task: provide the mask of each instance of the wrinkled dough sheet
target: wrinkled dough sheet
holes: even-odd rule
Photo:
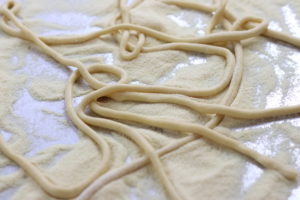
[[[94,172],[100,164],[101,156],[96,146],[73,126],[65,113],[63,95],[65,83],[72,70],[59,65],[50,58],[41,53],[33,44],[7,35],[0,30],[0,133],[15,151],[27,157],[57,182],[67,186],[80,182]],[[163,157],[163,162],[170,178],[189,199],[248,200],[261,200],[265,199],[292,200],[300,199],[300,184],[283,179],[274,171],[264,169],[256,163],[237,153],[203,139],[199,139]],[[220,57],[173,50],[143,54],[133,61],[124,61],[119,58],[119,46],[110,36],[81,44],[56,46],[54,48],[68,57],[78,59],[85,63],[101,63],[113,64],[126,70],[132,84],[144,84],[163,85],[190,88],[209,87],[215,85],[223,78],[225,61]],[[243,42],[245,70],[241,87],[233,106],[241,108],[269,108],[296,104],[300,102],[300,50],[268,38],[258,37]],[[91,32],[105,27],[117,11],[117,1],[79,0],[22,0],[20,14],[24,20],[24,24],[36,33],[46,36],[57,35],[68,35]],[[291,165],[300,171],[300,116],[295,115],[286,117],[264,120],[239,120],[226,117],[217,130],[238,140],[262,154]],[[132,11],[132,22],[171,34],[183,37],[202,35],[211,15],[171,6],[155,1],[146,1]],[[274,0],[255,1],[245,0],[236,1],[230,0],[228,7],[239,15],[252,15],[269,19],[271,29],[287,32],[295,36],[300,36],[300,1]],[[152,168],[148,166],[107,185],[93,196],[93,200],[133,200],[142,199],[163,200],[167,197]],[[0,199],[22,200],[54,199],[42,191],[40,187],[17,166],[0,154]],[[124,103],[108,102],[107,107],[147,115],[178,119],[201,124],[208,122],[209,116],[201,115],[183,107],[167,104]],[[104,135],[112,148],[113,154],[112,168],[117,168],[144,155],[131,141],[111,131],[97,129],[98,133]],[[155,148],[159,148],[183,136],[181,134],[136,124],[131,124],[139,133],[144,135]],[[85,84],[81,82],[75,90],[74,106],[90,90]],[[105,74],[97,74],[98,78],[107,82],[114,82],[116,78]],[[222,99],[222,94],[204,101],[215,103]],[[149,37],[145,43],[151,45],[159,44]]]

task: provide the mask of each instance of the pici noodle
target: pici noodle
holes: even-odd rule
[[[68,115],[77,128],[95,142],[102,154],[101,164],[95,173],[82,182],[68,187],[63,187],[41,172],[37,167],[24,157],[15,152],[0,138],[0,149],[4,155],[16,163],[46,192],[53,197],[62,198],[72,198],[77,197],[78,200],[90,199],[94,193],[107,184],[139,169],[148,164],[152,165],[170,199],[178,200],[187,199],[184,195],[180,194],[168,177],[161,161],[160,156],[167,154],[200,137],[204,137],[222,146],[236,151],[252,159],[266,168],[275,170],[288,179],[293,179],[297,178],[297,172],[289,166],[260,154],[236,140],[217,132],[214,128],[221,122],[224,116],[247,119],[257,119],[296,113],[300,113],[300,105],[260,110],[250,110],[231,107],[232,103],[237,95],[243,75],[243,47],[240,41],[246,39],[262,35],[276,39],[300,47],[300,39],[286,34],[268,29],[268,23],[264,19],[253,17],[238,18],[226,8],[227,0],[216,0],[213,5],[205,5],[193,2],[176,0],[160,0],[164,3],[188,9],[192,9],[203,12],[213,13],[213,16],[204,36],[185,38],[176,37],[147,27],[133,24],[130,20],[130,10],[140,5],[144,0],[136,0],[129,7],[126,0],[119,0],[119,14],[115,16],[109,27],[87,34],[73,36],[47,37],[38,36],[22,23],[21,19],[17,17],[21,6],[12,0],[8,0],[2,7],[0,11],[1,16],[0,27],[6,34],[34,43],[46,54],[66,67],[71,66],[78,68],[70,76],[65,89],[65,104]],[[120,54],[122,59],[127,60],[135,59],[141,53],[175,50],[194,52],[222,56],[226,61],[225,72],[221,81],[211,88],[186,89],[166,86],[142,85],[130,85],[125,71],[121,67],[106,65],[101,63],[88,66],[79,61],[65,57],[53,49],[50,45],[77,44],[101,37],[105,35],[113,35],[120,44]],[[166,103],[184,106],[196,112],[210,114],[215,114],[206,125],[185,122],[178,120],[157,119],[152,117],[115,110],[104,107],[101,103],[101,97],[107,97],[116,101],[130,101],[154,103]],[[106,140],[92,129],[91,126],[96,126],[114,131],[129,138],[144,152],[145,156],[114,170],[110,170],[111,150]],[[145,137],[139,134],[130,126],[119,121],[127,121],[179,132],[183,134],[193,133],[157,150],[147,141]],[[73,107],[73,86],[79,78],[83,78],[94,91],[85,96],[77,108]],[[114,74],[120,79],[116,84],[105,84],[91,75],[98,72]],[[218,104],[212,104],[197,102],[194,98],[209,97],[222,93],[227,89],[222,101]],[[164,43],[156,46],[146,46],[145,41],[146,37],[152,37]],[[221,25],[223,29],[222,33],[213,31],[217,25]],[[88,107],[97,116],[91,116],[85,113]],[[137,37],[137,43],[130,42],[131,37]],[[233,46],[233,52],[228,47],[229,45]]]

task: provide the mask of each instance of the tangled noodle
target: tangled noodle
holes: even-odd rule
[[[254,160],[266,168],[275,170],[288,179],[295,179],[297,175],[296,171],[287,165],[260,154],[250,149],[240,142],[213,130],[222,121],[224,116],[247,119],[256,119],[291,114],[300,112],[300,105],[260,110],[254,110],[234,108],[231,104],[237,95],[243,75],[243,47],[240,41],[246,39],[262,35],[283,41],[291,44],[300,47],[300,39],[289,35],[268,29],[268,24],[265,20],[254,17],[237,18],[226,8],[227,0],[218,0],[212,5],[205,5],[198,3],[176,0],[161,0],[163,3],[214,14],[204,36],[185,38],[176,37],[142,26],[132,24],[130,18],[130,10],[140,5],[144,0],[137,0],[128,7],[125,0],[119,0],[119,8],[120,12],[112,21],[108,28],[82,35],[63,37],[44,37],[36,35],[17,18],[20,7],[14,0],[8,0],[0,10],[1,15],[0,28],[9,35],[30,41],[35,44],[45,53],[64,66],[72,66],[78,68],[71,75],[66,85],[65,94],[65,104],[68,115],[77,128],[93,140],[101,152],[102,156],[101,164],[95,173],[86,178],[82,183],[67,187],[62,187],[52,179],[44,174],[32,163],[22,156],[14,152],[4,140],[0,138],[0,149],[4,155],[19,165],[46,192],[53,197],[62,198],[76,198],[80,200],[90,199],[94,193],[107,184],[139,169],[151,163],[157,174],[169,197],[174,200],[187,199],[184,195],[179,193],[175,186],[169,179],[159,156],[167,154],[199,138],[204,137],[224,147],[232,149]],[[88,66],[79,61],[67,58],[54,50],[50,45],[77,44],[98,38],[104,35],[112,35],[120,43],[120,54],[122,59],[127,60],[135,59],[141,53],[155,52],[169,50],[176,50],[194,52],[222,56],[226,61],[225,72],[221,81],[211,88],[187,89],[166,86],[140,85],[130,85],[125,71],[121,68],[100,63]],[[132,101],[154,103],[169,103],[184,106],[199,113],[216,114],[204,125],[184,122],[179,120],[172,120],[162,119],[119,111],[104,107],[101,103],[101,97],[108,97],[116,101]],[[95,126],[111,130],[130,138],[146,155],[118,169],[110,170],[111,149],[104,137],[94,131],[90,126]],[[157,150],[148,142],[144,136],[139,134],[131,127],[118,121],[129,121],[179,132],[184,134],[193,133]],[[85,96],[77,108],[73,108],[73,87],[77,80],[82,77],[94,90]],[[100,72],[113,74],[120,78],[117,83],[108,85],[94,78],[91,74]],[[209,97],[222,93],[227,88],[225,96],[219,104],[210,104],[198,102],[194,98]],[[146,37],[152,37],[165,43],[150,47],[145,45]],[[214,33],[215,26],[220,24],[224,31]],[[85,112],[88,107],[96,116],[90,116]],[[129,39],[134,36],[137,42],[133,44]],[[233,52],[228,48],[229,44],[233,46]],[[159,93],[164,95],[154,95]],[[176,96],[171,94],[181,94]]]

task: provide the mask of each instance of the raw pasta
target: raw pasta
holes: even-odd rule
[[[15,1],[7,1],[0,11],[3,16],[0,26],[7,34],[32,42],[36,45],[46,54],[63,65],[76,67],[77,71],[73,72],[66,85],[65,94],[66,109],[71,120],[79,129],[93,140],[98,146],[103,155],[102,164],[95,173],[82,182],[70,187],[62,187],[44,174],[35,166],[22,156],[15,152],[0,138],[0,149],[7,157],[15,162],[49,194],[58,198],[72,198],[79,195],[78,199],[89,199],[95,192],[106,184],[151,163],[159,177],[170,199],[188,199],[184,195],[180,194],[168,177],[161,161],[160,156],[171,152],[201,136],[227,148],[232,149],[247,156],[267,168],[274,169],[288,179],[296,179],[297,171],[284,164],[260,154],[244,145],[238,141],[213,130],[222,120],[224,116],[247,119],[255,119],[299,113],[300,105],[272,109],[258,110],[237,109],[230,106],[238,92],[243,72],[243,48],[240,41],[246,39],[262,35],[283,41],[300,47],[300,39],[283,33],[272,31],[267,28],[267,22],[263,19],[252,17],[236,18],[226,7],[227,1],[218,1],[212,6],[203,5],[198,3],[172,0],[161,0],[165,3],[206,12],[215,12],[205,36],[188,38],[179,38],[142,26],[131,24],[129,14],[130,10],[140,4],[143,0],[137,0],[130,6],[126,6],[126,0],[119,0],[120,12],[108,28],[88,34],[71,37],[42,37],[38,36],[25,26],[17,17],[20,7]],[[164,86],[140,86],[128,84],[126,71],[118,67],[101,64],[86,66],[82,62],[64,57],[48,45],[82,43],[108,34],[113,34],[120,43],[121,57],[126,60],[134,59],[143,53],[171,50],[176,50],[196,52],[221,56],[226,59],[226,67],[223,79],[212,88],[186,89]],[[108,97],[117,101],[132,101],[156,103],[169,103],[183,106],[200,113],[216,114],[205,126],[181,121],[159,119],[110,109],[102,107],[100,102],[102,97]],[[144,157],[115,170],[109,171],[111,155],[110,147],[105,139],[90,127],[95,126],[115,131],[131,139],[145,153]],[[185,133],[191,133],[195,135],[185,137],[156,151],[146,139],[129,126],[119,122],[124,120]],[[74,85],[81,76],[94,90],[84,97],[76,110],[72,103]],[[110,73],[120,78],[116,84],[109,85],[96,79],[92,74],[97,72]],[[210,97],[221,93],[228,88],[221,104],[206,104],[193,100],[193,98]],[[145,37],[152,37],[166,43],[156,46],[145,46]],[[220,32],[213,32],[214,28],[219,24],[223,25],[224,31]],[[85,112],[88,107],[98,116],[90,116]],[[137,37],[136,45],[130,42],[130,37]],[[228,48],[231,44],[234,48],[234,54]],[[13,23],[16,28],[11,27],[8,23]],[[165,95],[156,96],[157,93]]]

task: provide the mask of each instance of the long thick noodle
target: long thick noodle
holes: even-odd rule
[[[200,36],[188,38],[182,38],[169,35],[144,26],[132,24],[130,18],[130,11],[141,4],[144,0],[137,0],[128,6],[126,0],[119,0],[119,12],[107,28],[87,34],[67,37],[45,37],[39,36],[26,27],[18,17],[18,13],[21,8],[16,2],[10,0],[6,2],[0,11],[1,17],[0,26],[4,32],[11,36],[30,41],[39,47],[41,51],[66,67],[71,66],[78,68],[70,76],[65,88],[65,102],[68,115],[76,127],[94,141],[102,155],[97,171],[80,183],[65,188],[43,173],[32,163],[23,156],[14,152],[9,145],[0,138],[0,149],[3,154],[16,163],[47,193],[53,197],[64,198],[90,199],[94,193],[107,184],[139,169],[148,164],[152,165],[170,199],[178,200],[187,199],[184,195],[179,193],[175,185],[168,177],[164,169],[160,156],[170,153],[200,137],[206,138],[222,146],[236,151],[252,159],[266,168],[275,170],[288,179],[293,179],[297,178],[297,172],[289,166],[274,159],[265,156],[247,147],[239,141],[224,135],[213,129],[222,121],[224,116],[246,119],[257,119],[291,114],[300,112],[300,105],[291,106],[260,110],[253,110],[235,108],[231,105],[238,93],[243,73],[243,51],[242,40],[262,35],[283,41],[291,44],[300,47],[300,39],[287,34],[269,30],[266,20],[254,17],[237,18],[226,8],[227,0],[218,0],[211,6],[193,2],[173,0],[162,0],[163,3],[214,14],[204,36]],[[142,85],[130,85],[125,71],[121,67],[106,65],[100,63],[88,66],[77,60],[66,58],[48,45],[79,44],[106,35],[110,35],[116,38],[120,45],[120,54],[122,59],[127,60],[135,59],[141,53],[156,52],[170,50],[188,51],[221,56],[226,62],[224,75],[221,81],[211,88],[186,89],[166,86]],[[207,114],[216,114],[204,125],[184,122],[180,119],[176,120],[161,119],[128,112],[118,111],[106,107],[100,102],[103,96],[119,102],[127,101],[157,103],[166,103],[184,106],[195,112]],[[117,169],[110,170],[111,150],[105,138],[93,130],[92,126],[101,127],[118,133],[131,139],[144,153],[144,157],[138,159]],[[157,150],[141,135],[123,121],[136,123],[176,131],[183,134],[194,133],[180,139]],[[94,90],[84,97],[77,108],[73,108],[73,88],[79,78],[85,80]],[[120,80],[114,84],[107,84],[95,78],[92,74],[101,72],[116,75]],[[202,103],[194,99],[198,98],[215,96],[226,91],[226,93],[219,104]],[[156,46],[145,46],[146,37],[152,37],[164,43]],[[222,32],[214,32],[216,25],[220,25],[224,28]],[[96,115],[91,116],[86,113],[88,108]],[[136,43],[129,42],[131,37],[136,37]],[[228,48],[229,44],[234,47],[232,51]]]

